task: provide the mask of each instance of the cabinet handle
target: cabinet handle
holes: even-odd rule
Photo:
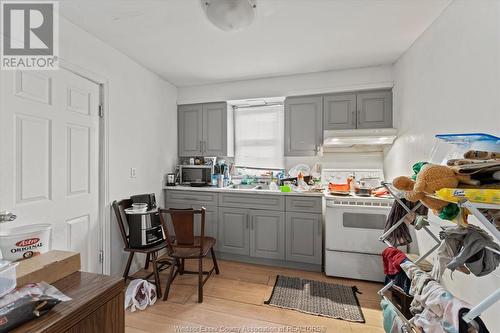
[[[312,204],[300,204],[296,203],[294,204],[293,205],[293,206],[301,208],[311,208],[315,206]]]

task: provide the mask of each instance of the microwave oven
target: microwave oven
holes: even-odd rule
[[[208,186],[211,182],[212,176],[214,172],[214,168],[213,165],[179,165],[179,177],[181,185],[190,185],[193,183],[199,184],[204,183]]]

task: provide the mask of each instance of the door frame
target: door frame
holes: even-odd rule
[[[103,116],[99,118],[99,161],[98,180],[99,184],[98,197],[99,206],[98,211],[99,227],[100,231],[99,240],[100,245],[99,254],[99,258],[101,265],[101,273],[109,275],[111,272],[111,211],[108,206],[109,198],[109,110],[109,81],[106,77],[80,66],[69,62],[59,57],[59,63],[60,67],[99,85],[99,105],[101,105]]]

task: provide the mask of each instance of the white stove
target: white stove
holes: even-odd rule
[[[385,198],[350,196],[337,196],[325,194],[326,202],[325,225],[325,273],[330,276],[376,281],[383,281],[385,277],[383,273],[382,259],[380,255],[386,245],[377,239],[383,232],[385,223],[393,202],[393,198]],[[333,175],[335,170],[326,170]],[[379,175],[383,175],[382,171],[378,170]],[[371,170],[372,176],[377,172]]]

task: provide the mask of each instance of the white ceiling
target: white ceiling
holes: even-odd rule
[[[60,2],[60,9],[63,16],[129,56],[177,86],[185,86],[246,79],[385,64],[394,62],[440,14],[451,0],[257,0],[257,17],[251,26],[240,32],[224,32],[211,25],[205,16],[199,0],[65,0]]]

